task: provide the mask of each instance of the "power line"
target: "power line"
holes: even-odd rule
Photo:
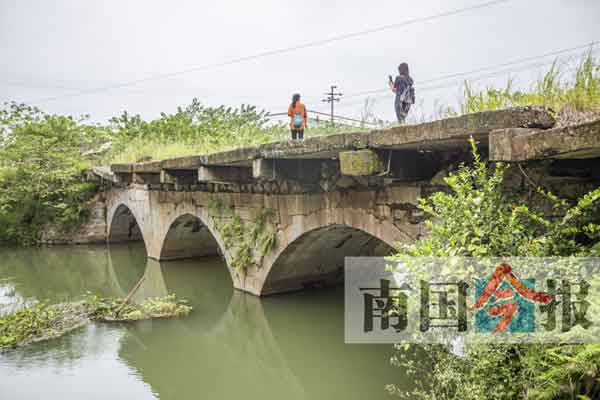
[[[332,85],[330,87],[330,92],[324,93],[327,97],[321,101],[325,102],[330,103],[330,115],[331,123],[335,122],[334,121],[334,103],[340,101],[340,97],[344,95],[340,92],[335,92],[336,87],[338,86]]]
[[[79,90],[72,87],[63,86],[54,84],[38,84],[26,82],[6,81],[0,81],[0,85],[12,86],[25,88],[30,89],[55,89],[61,90],[68,91]]]
[[[428,16],[415,18],[403,21],[399,23],[385,25],[365,30],[334,36],[326,39],[313,41],[288,47],[261,52],[256,54],[232,59],[223,62],[213,63],[192,67],[178,71],[153,75],[143,78],[117,84],[83,90],[74,93],[40,99],[31,102],[36,103],[53,101],[61,99],[69,98],[137,85],[145,82],[170,78],[180,75],[189,73],[209,70],[261,58],[324,45],[357,37],[408,26],[415,24],[434,20],[484,8],[511,1],[513,0],[492,0],[484,3],[439,13]]]
[[[599,43],[598,41],[594,41],[587,44],[551,52],[536,56],[527,57],[493,66],[484,67],[464,72],[450,74],[418,82],[415,86],[420,92],[440,89],[455,86],[463,82],[463,79],[439,85],[422,87],[419,85],[461,77],[462,78],[467,77],[476,73],[492,70],[522,63],[551,56],[555,56],[586,48],[590,48]],[[499,75],[504,73],[530,69],[546,65],[554,62],[554,60],[549,62],[530,64],[523,68],[513,68],[505,69],[476,77],[472,80],[479,80]],[[385,89],[377,89],[352,93],[347,95],[346,98],[365,97],[359,101],[361,102],[371,94],[378,94],[373,98],[380,98],[385,96],[380,94],[389,92],[389,88]],[[339,104],[340,108],[359,103],[355,102]]]
[[[334,115],[334,119],[343,120],[370,125],[378,125],[371,122],[366,121],[338,115]],[[267,113],[267,117],[271,118],[272,117],[287,117],[289,113],[285,112],[281,112],[283,113]],[[308,110],[306,111],[310,114],[315,114],[330,117],[330,114],[313,110]],[[317,119],[313,120],[319,121],[321,121]]]
[[[478,73],[505,67],[552,56],[556,56],[582,49],[592,47],[600,42],[596,41],[592,41],[592,42],[582,45],[565,49],[550,52],[535,56],[527,57],[500,64],[493,66],[489,66],[463,72],[450,74],[418,82],[419,85],[455,78],[462,77]],[[362,96],[366,94],[374,94],[389,91],[389,87],[385,89],[378,89],[370,90],[348,94],[345,98],[350,98]]]
[[[334,118],[337,119],[350,121],[358,123],[372,125],[376,125],[376,124],[362,120],[358,120],[353,118],[342,116],[337,115],[333,115]],[[308,110],[309,113],[311,113],[326,116],[330,116],[330,114],[325,113],[313,110]]]

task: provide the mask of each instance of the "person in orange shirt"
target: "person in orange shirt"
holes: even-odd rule
[[[300,102],[300,94],[293,94],[292,101],[288,109],[288,115],[291,119],[290,124],[290,128],[292,136],[292,140],[303,140],[304,132],[307,125],[307,111],[305,105]]]

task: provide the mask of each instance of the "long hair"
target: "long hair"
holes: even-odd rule
[[[297,94],[297,93],[293,95],[292,100],[291,107],[294,108],[295,108],[296,104],[300,99],[300,94]]]
[[[400,75],[409,76],[409,67],[407,63],[404,62],[400,64],[398,68]]]

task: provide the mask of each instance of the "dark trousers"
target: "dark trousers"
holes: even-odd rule
[[[303,140],[304,130],[302,129],[291,129],[292,139],[293,140]]]
[[[410,103],[406,103],[401,101],[401,97],[400,96],[396,96],[394,104],[394,108],[396,113],[397,119],[399,123],[404,123],[405,120],[407,115],[410,108]]]

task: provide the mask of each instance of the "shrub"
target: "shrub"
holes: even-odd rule
[[[598,210],[599,188],[582,197],[575,205],[571,206],[548,193],[540,191],[539,195],[553,202],[556,209],[561,210],[563,216],[555,220],[546,219],[542,214],[516,203],[502,190],[503,176],[507,167],[502,164],[489,165],[480,158],[472,140],[474,162],[472,166],[463,166],[446,180],[451,189],[448,193],[439,192],[421,201],[420,207],[432,217],[427,223],[428,236],[413,245],[399,248],[399,255],[424,256],[542,256],[595,255],[595,244],[599,240],[596,233],[600,214]],[[423,345],[424,361],[416,362],[408,359],[403,346],[398,346],[393,361],[416,377],[416,389],[408,394],[391,384],[390,391],[410,398],[475,400],[484,399],[551,399],[574,398],[579,395],[594,398],[600,395],[600,349],[597,344],[571,345],[495,345],[469,345],[464,358],[458,357],[442,345]]]

